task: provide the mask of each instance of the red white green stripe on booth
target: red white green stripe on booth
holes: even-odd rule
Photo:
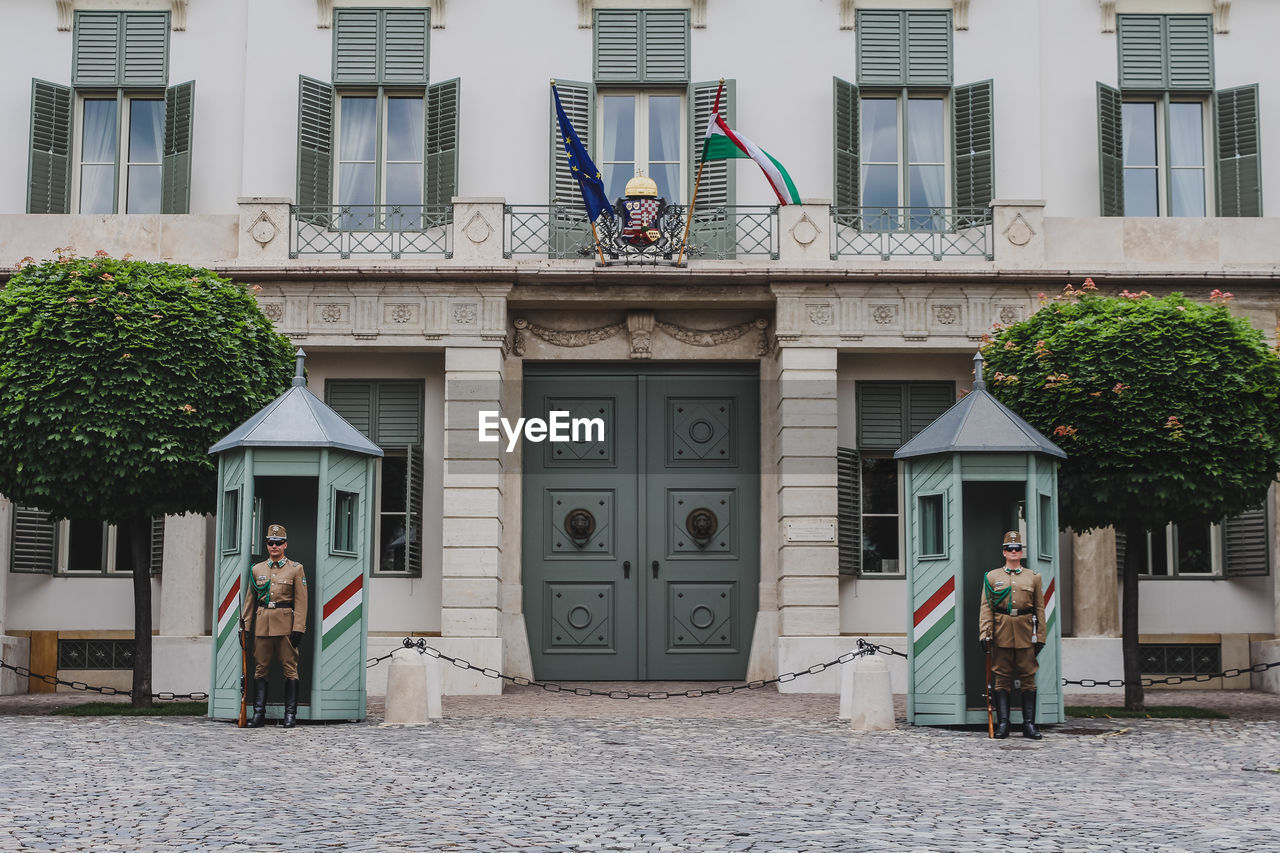
[[[221,601],[218,611],[217,634],[217,643],[220,648],[225,642],[238,622],[241,605],[240,599],[241,579],[238,575],[228,592]]]
[[[954,624],[956,607],[955,577],[951,576],[913,613],[913,652],[917,657],[936,639]]]
[[[801,198],[789,174],[779,161],[741,134],[732,130],[720,115],[720,101],[724,86],[722,81],[716,95],[716,99],[706,132],[702,155],[703,162],[736,158],[751,159],[759,165],[781,205],[801,203]]]
[[[1048,588],[1044,590],[1045,610],[1045,620],[1044,633],[1047,638],[1053,626],[1056,615],[1056,597],[1055,592],[1056,578],[1049,582]]]
[[[363,575],[356,577],[344,588],[325,603],[322,612],[322,649],[327,648],[350,628],[360,623],[362,614],[362,597]]]

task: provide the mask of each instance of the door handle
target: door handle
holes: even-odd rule
[[[659,575],[660,564],[658,560],[653,560],[651,565],[652,571],[652,578],[657,579]]]
[[[624,561],[623,566],[624,575],[624,579],[629,579],[630,575],[631,565],[630,561]]]

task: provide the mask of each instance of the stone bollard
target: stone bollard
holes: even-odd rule
[[[854,677],[855,665],[860,659],[845,664],[842,668],[838,719],[845,720],[851,719],[854,693]]]
[[[408,649],[401,649],[394,652],[389,668],[384,721],[388,725],[420,725],[429,722],[429,693],[427,668],[418,652]]]
[[[885,731],[895,729],[893,701],[887,663],[879,656],[871,655],[857,660],[854,664],[853,686],[850,713],[851,728],[855,731]]]

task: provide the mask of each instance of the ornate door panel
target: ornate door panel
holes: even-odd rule
[[[568,411],[570,418],[600,418],[605,422],[604,440],[524,444],[523,584],[524,605],[536,678],[569,680],[728,679],[744,677],[757,607],[759,567],[758,378],[741,370],[674,369],[665,373],[567,371],[539,372],[532,365],[525,370],[524,416],[548,418],[551,411]]]

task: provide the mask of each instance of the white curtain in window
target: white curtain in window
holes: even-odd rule
[[[79,212],[85,214],[109,214],[115,212],[115,174],[118,139],[116,103],[114,99],[92,99],[84,101],[83,108],[84,124],[81,145],[81,179]]]

